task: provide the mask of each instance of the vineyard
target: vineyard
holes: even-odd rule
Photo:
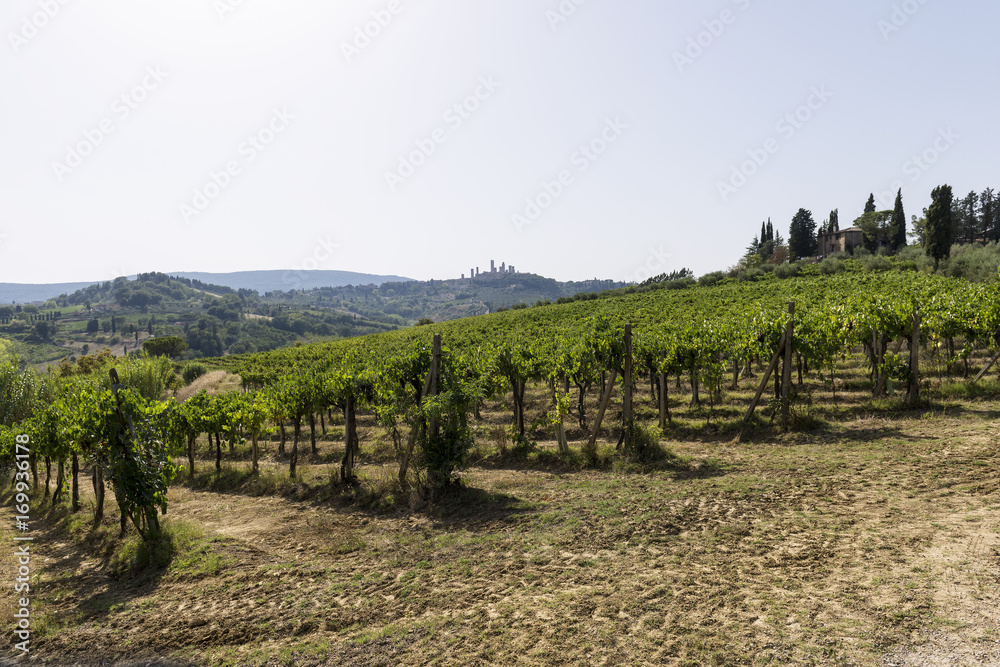
[[[105,486],[118,506],[117,529],[153,545],[160,537],[169,497],[187,494],[237,472],[233,488],[249,488],[255,478],[282,470],[290,482],[317,484],[309,469],[323,469],[326,488],[356,499],[374,476],[395,505],[376,498],[373,506],[396,512],[445,507],[474,488],[479,472],[460,473],[491,444],[521,460],[597,474],[630,461],[639,471],[664,470],[683,477],[719,474],[744,444],[815,430],[814,404],[845,406],[825,413],[850,420],[882,411],[933,410],[932,388],[949,376],[995,389],[996,383],[983,380],[1000,355],[1000,283],[980,284],[913,272],[841,275],[644,292],[505,312],[335,342],[208,360],[207,365],[239,377],[241,389],[213,394],[202,391],[181,402],[172,397],[180,383],[171,364],[164,358],[88,359],[41,377],[8,361],[0,369],[0,453],[12,461],[17,434],[31,435],[30,476],[38,497],[75,515],[91,506],[93,527],[105,525]],[[696,447],[700,459],[678,457],[663,444],[688,440],[716,443],[720,456]]]

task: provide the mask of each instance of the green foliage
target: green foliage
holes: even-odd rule
[[[436,422],[439,428],[437,435],[429,432],[419,439],[419,455],[416,462],[419,469],[425,471],[427,486],[433,495],[440,493],[452,484],[454,471],[465,465],[469,453],[474,443],[468,424],[468,418],[474,398],[459,382],[447,381],[445,391],[425,399],[420,409],[421,417],[429,423]]]
[[[902,201],[901,188],[898,191],[894,206],[890,228],[890,234],[891,248],[893,252],[897,252],[906,245],[907,230],[906,229],[906,218]]]
[[[963,278],[972,282],[993,282],[997,280],[997,272],[1000,267],[1000,243],[995,242],[984,245],[954,245],[949,254],[949,258],[942,263],[941,269],[945,275],[957,278]]]
[[[188,348],[188,344],[182,338],[175,336],[165,336],[146,340],[143,344],[143,350],[151,356],[162,356],[175,357],[181,354]]]
[[[0,425],[10,426],[29,419],[34,413],[38,405],[40,392],[42,391],[41,383],[33,371],[27,368],[21,369],[20,359],[15,356],[10,356],[0,360]]]
[[[171,362],[166,357],[151,357],[147,356],[137,357],[131,356],[117,360],[115,366],[123,385],[132,389],[140,396],[148,401],[159,400],[168,388],[172,387],[176,377]],[[102,374],[100,378],[100,385],[106,389],[110,389],[110,382],[107,376]]]
[[[873,211],[867,212],[854,221],[854,225],[860,228],[863,232],[864,246],[870,253],[875,253],[880,249],[893,247],[895,233],[892,227],[895,212],[888,210],[879,212]]]
[[[167,451],[165,430],[170,421],[164,416],[166,404],[147,401],[127,387],[119,387],[116,392],[104,390],[97,396],[101,421],[107,437],[96,446],[95,458],[105,471],[123,516],[131,521],[146,542],[155,541],[161,533],[156,511],[166,512],[168,487],[176,473],[176,468]]]
[[[820,263],[819,267],[822,274],[827,275],[831,275],[841,273],[845,270],[844,262],[838,258],[831,256],[823,259]]]
[[[774,276],[779,279],[785,279],[794,277],[800,274],[800,266],[796,263],[789,263],[778,265],[773,269]]]
[[[698,285],[708,287],[718,283],[727,277],[724,271],[716,271],[703,275],[697,279]]]
[[[184,366],[182,371],[181,376],[185,385],[191,384],[196,379],[207,373],[208,370],[204,363],[197,362],[190,362]]]
[[[789,251],[793,259],[812,257],[816,255],[818,248],[818,244],[816,232],[816,224],[810,211],[800,208],[792,220],[789,232]]]
[[[932,202],[927,212],[925,230],[925,248],[927,255],[933,258],[936,269],[942,260],[948,257],[954,236],[952,209],[952,202],[953,198],[951,186],[943,185],[935,188],[932,192]]]

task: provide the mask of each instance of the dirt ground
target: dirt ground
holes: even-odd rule
[[[460,475],[465,488],[433,506],[391,508],[172,486],[166,524],[187,536],[167,568],[117,576],[106,552],[85,546],[85,529],[71,534],[56,526],[61,509],[36,526],[34,549],[41,569],[34,593],[36,631],[29,660],[17,658],[6,632],[4,654],[19,664],[78,665],[565,665],[999,665],[1000,653],[1000,401],[968,400],[891,416],[862,414],[809,431],[767,435],[737,443],[709,437],[663,441],[686,463],[658,468],[582,469],[553,462],[553,457],[488,455]],[[305,474],[319,480],[337,468],[335,428],[328,455],[304,466]],[[12,545],[12,511],[6,495],[0,513],[0,539]],[[360,471],[374,481],[393,475],[390,466],[366,459]],[[12,627],[13,602],[5,599],[0,624]],[[12,580],[13,560],[5,548],[0,565]],[[104,528],[113,533],[117,517],[111,511]]]

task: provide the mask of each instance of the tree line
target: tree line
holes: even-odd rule
[[[912,216],[908,232],[901,189],[897,193],[893,209],[878,211],[873,192],[868,198],[862,215],[855,219],[852,226],[861,229],[863,247],[871,253],[895,254],[908,245],[907,236],[912,237],[935,262],[935,267],[949,255],[954,244],[985,244],[1000,241],[1000,199],[993,188],[986,188],[982,193],[970,192],[961,200],[955,200],[951,185],[944,184],[933,189],[931,205],[923,211],[923,217]],[[746,269],[761,263],[779,264],[789,261],[818,257],[823,236],[841,231],[838,209],[834,209],[821,224],[817,225],[810,210],[801,207],[793,217],[789,228],[787,245],[773,227],[770,219],[761,225],[761,232],[749,245],[741,262]]]

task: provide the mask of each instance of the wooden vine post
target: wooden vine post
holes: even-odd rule
[[[972,384],[980,380],[993,366],[1000,358],[1000,350],[977,375],[972,381]]]
[[[624,324],[624,340],[625,346],[623,370],[623,443],[626,450],[632,447],[631,436],[633,417],[632,382],[633,365],[632,354],[632,324]]]
[[[612,369],[609,382],[607,382],[604,393],[601,400],[592,431],[588,440],[586,451],[587,456],[592,460],[596,458],[596,438],[606,410],[610,401],[611,394],[617,378],[617,369]]]
[[[358,447],[358,441],[356,419],[356,401],[352,388],[346,397],[344,410],[345,416],[345,452],[341,466],[341,481],[346,484],[353,483],[356,479],[354,473],[355,460]]]
[[[432,357],[430,373],[429,376],[431,381],[428,396],[437,396],[439,392],[440,373],[442,350],[441,349],[441,334],[435,334],[433,339],[432,348]],[[439,434],[439,424],[437,418],[431,418],[429,427],[430,437],[435,439]]]
[[[919,402],[919,350],[921,318],[919,311],[914,310],[913,317],[910,345],[910,378],[908,392],[908,403],[911,408],[917,406]]]
[[[660,388],[659,397],[659,418],[661,430],[665,430],[667,426],[667,421],[669,417],[667,398],[667,389],[668,385],[666,372],[659,373],[659,384]]]
[[[756,393],[743,420],[744,424],[749,421],[760,401],[770,379],[783,355],[786,357],[785,372],[790,376],[790,366],[791,346],[789,342],[793,334],[793,327],[792,318],[790,317],[784,333],[765,373],[759,385]],[[789,302],[789,314],[794,315],[794,302]],[[782,397],[786,397],[788,382],[786,381],[782,390]]]
[[[795,302],[789,302],[788,307],[788,312],[789,316],[784,337],[784,355],[781,394],[782,424],[784,430],[789,429],[790,419],[789,415],[790,407],[791,363],[792,357],[792,345],[794,326],[794,318]]]

